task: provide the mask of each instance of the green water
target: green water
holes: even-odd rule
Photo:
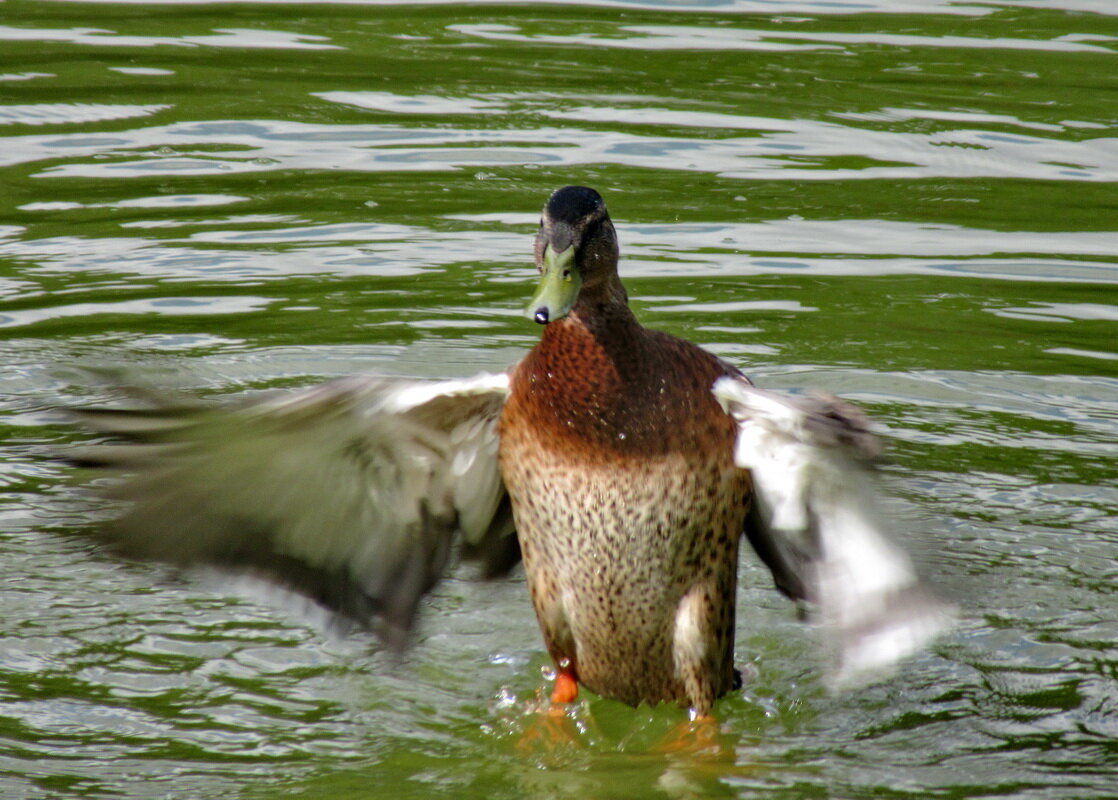
[[[1118,785],[1118,523],[1118,193],[1118,8],[1108,0],[989,2],[639,2],[547,4],[165,4],[14,2],[0,4],[0,560],[0,796],[7,798],[450,797],[1107,798]],[[643,322],[704,344],[771,388],[827,387],[867,406],[890,442],[889,486],[910,506],[903,535],[931,577],[963,607],[961,627],[885,682],[835,696],[822,688],[816,644],[752,559],[743,560],[737,659],[753,677],[716,707],[729,757],[717,761],[657,749],[684,717],[676,708],[634,709],[592,698],[580,710],[580,736],[545,753],[523,751],[545,657],[521,578],[482,585],[458,571],[429,599],[415,648],[396,661],[363,637],[337,640],[306,620],[206,576],[118,562],[73,533],[105,510],[81,501],[48,449],[78,437],[50,409],[105,399],[85,367],[140,366],[163,382],[216,394],[300,384],[362,370],[440,377],[506,367],[539,335],[520,312],[531,288],[531,234],[549,191],[576,182],[604,193],[623,242],[623,275]]]

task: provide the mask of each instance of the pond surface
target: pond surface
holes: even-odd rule
[[[8,3],[0,20],[0,555],[4,570],[0,651],[0,793],[4,798],[455,797],[1103,798],[1118,788],[1118,348],[1118,6],[1108,0],[586,2],[548,4]],[[506,367],[539,335],[520,311],[532,288],[531,237],[549,191],[576,182],[604,193],[623,242],[623,275],[642,322],[701,343],[774,389],[828,388],[864,405],[880,421],[892,458],[885,480],[909,508],[904,537],[928,573],[964,610],[960,628],[880,683],[833,696],[822,685],[817,643],[751,556],[743,560],[737,659],[751,679],[717,706],[726,758],[702,758],[657,747],[685,717],[677,708],[635,709],[591,698],[580,709],[580,739],[541,753],[522,748],[545,657],[521,577],[481,585],[460,569],[427,602],[415,648],[394,660],[365,637],[340,638],[210,577],[115,561],[73,533],[105,510],[81,500],[49,448],[80,438],[51,409],[107,399],[88,368],[140,368],[154,380],[215,395],[299,385],[363,370],[444,378]]]

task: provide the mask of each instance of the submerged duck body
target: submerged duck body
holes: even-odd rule
[[[886,664],[911,651],[949,623],[951,611],[924,589],[904,554],[888,542],[869,501],[864,468],[877,452],[863,415],[837,399],[786,398],[756,389],[732,366],[687,341],[640,326],[617,274],[618,242],[601,196],[586,187],[565,187],[547,201],[534,249],[541,284],[527,311],[544,329],[539,343],[506,374],[440,383],[358,376],[226,409],[171,407],[81,412],[84,421],[131,444],[89,447],[73,460],[124,472],[113,493],[132,506],[101,534],[122,554],[183,564],[207,563],[272,579],[401,645],[422,597],[444,573],[453,540],[461,538],[491,576],[505,571],[522,555],[535,612],[559,677],[553,700],[571,701],[579,686],[630,704],[676,702],[703,716],[734,683],[733,648],[739,543],[746,536],[786,596],[815,603],[841,655],[856,652],[853,666]]]

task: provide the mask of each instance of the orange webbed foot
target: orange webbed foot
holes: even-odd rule
[[[517,742],[517,749],[526,756],[540,756],[547,758],[579,746],[579,731],[574,721],[558,706],[553,706],[544,711],[536,713],[523,730]]]
[[[732,754],[732,749],[726,741],[714,716],[693,714],[688,722],[678,724],[667,737],[654,747],[654,751],[666,754],[719,759]]]
[[[573,668],[568,663],[556,668],[554,675],[554,685],[548,702],[542,700],[533,720],[521,736],[518,746],[522,753],[551,756],[568,747],[578,746],[580,735],[580,727],[576,721],[577,709],[570,705],[578,698],[579,690],[577,677]]]
[[[573,669],[569,667],[559,667],[556,672],[555,683],[551,696],[551,703],[562,704],[574,702],[578,696],[578,682]]]

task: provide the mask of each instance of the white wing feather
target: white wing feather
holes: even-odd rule
[[[722,378],[714,386],[714,395],[740,426],[735,448],[735,463],[752,471],[760,529],[750,533],[780,582],[796,588],[792,594],[815,604],[824,632],[833,643],[837,662],[831,678],[836,686],[855,682],[917,650],[952,623],[954,612],[920,580],[909,556],[889,536],[868,468],[880,450],[862,412],[835,397],[794,398],[760,390],[740,378]]]

